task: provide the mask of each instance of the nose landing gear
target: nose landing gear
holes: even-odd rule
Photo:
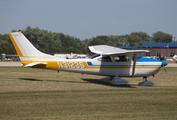
[[[143,79],[144,81],[139,83],[138,85],[141,86],[153,86],[155,84],[152,82],[147,80],[147,76],[143,77]]]

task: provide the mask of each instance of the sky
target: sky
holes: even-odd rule
[[[82,40],[87,39],[101,35],[122,35],[131,34],[131,32],[144,32],[151,36],[158,31],[162,31],[166,33],[170,34],[177,39],[177,0],[0,0],[0,34],[6,34],[14,30],[25,30],[29,25],[33,28],[39,27],[39,29],[44,29],[52,32],[61,33],[79,38]]]

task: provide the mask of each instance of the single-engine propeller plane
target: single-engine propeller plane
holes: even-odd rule
[[[97,75],[108,76],[107,78],[104,78],[100,80],[102,81],[117,85],[124,85],[128,83],[128,81],[124,79],[121,78],[124,77],[143,77],[144,81],[139,83],[139,85],[147,86],[146,85],[152,86],[154,83],[150,81],[147,81],[147,78],[152,75],[153,76],[159,72],[160,68],[166,66],[167,64],[166,62],[154,59],[146,58],[142,57],[138,59],[137,54],[141,53],[150,52],[147,50],[126,50],[106,45],[101,45],[89,46],[90,51],[94,53],[96,53],[97,54],[88,58],[76,59],[64,59],[43,53],[36,49],[24,35],[20,32],[12,32],[14,33],[9,33],[9,35],[23,66],[26,67],[38,68],[49,69],[59,71],[64,71],[81,73],[86,74],[93,74]]]

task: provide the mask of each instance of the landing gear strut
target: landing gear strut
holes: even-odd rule
[[[143,80],[146,81],[147,81],[147,76],[143,77]]]

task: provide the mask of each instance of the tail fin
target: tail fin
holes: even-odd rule
[[[29,57],[27,58],[34,57],[53,57],[53,56],[43,53],[36,49],[29,41],[21,32],[16,32],[12,33],[9,33],[10,38],[15,48],[17,53],[20,58],[23,57]]]
[[[17,53],[20,58],[21,62],[22,63],[24,67],[34,67],[43,68],[47,66],[45,65],[49,64],[45,61],[50,61],[52,57],[52,60],[57,59],[59,58],[54,57],[54,56],[43,53],[36,49],[29,41],[21,32],[15,32],[13,33],[9,33],[10,38],[15,48]]]

